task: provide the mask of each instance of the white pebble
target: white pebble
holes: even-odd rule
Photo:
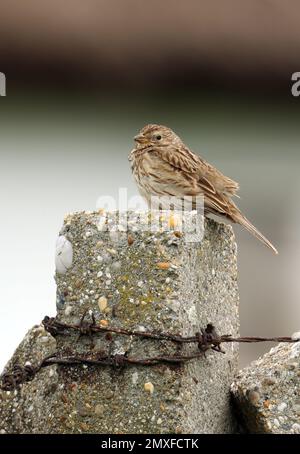
[[[99,298],[98,303],[99,308],[100,312],[103,312],[107,307],[107,298],[103,296]]]
[[[274,424],[277,428],[280,427],[280,421],[279,423],[278,419],[274,419]]]
[[[293,341],[294,340],[300,340],[300,331],[293,333],[291,337]]]
[[[293,344],[291,348],[290,358],[292,359],[297,358],[298,358],[298,357],[300,353],[300,343],[298,342],[294,344]]]
[[[71,313],[73,308],[71,308],[73,307],[69,305],[65,308],[65,312],[64,310],[66,316],[69,316]]]
[[[287,408],[287,404],[284,402],[283,402],[277,406],[278,411],[282,412]]]
[[[100,216],[98,219],[97,226],[97,228],[100,232],[105,226],[106,220],[106,216]]]
[[[146,332],[146,328],[144,326],[140,325],[137,327],[137,331],[142,332]]]
[[[138,372],[134,372],[132,375],[132,384],[135,385],[137,384],[138,380]]]
[[[98,279],[99,278],[103,276],[103,272],[101,271],[100,270],[97,274]]]
[[[41,342],[39,343],[44,343],[42,344],[48,343],[48,342],[50,338],[47,336],[42,336],[44,337],[40,337],[39,341]]]
[[[55,262],[56,269],[57,273],[61,274],[65,274],[68,269],[71,268],[73,261],[73,248],[71,243],[65,236],[61,235],[62,236],[59,236],[56,243]]]
[[[292,429],[297,432],[300,432],[300,424],[296,423],[295,422],[292,426]]]

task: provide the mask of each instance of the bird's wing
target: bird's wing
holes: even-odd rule
[[[232,196],[237,195],[239,188],[239,184],[230,178],[226,176],[219,171],[213,166],[203,160],[202,163],[204,169],[204,175],[205,179],[209,181],[211,186],[213,186],[217,192],[221,193],[228,196]]]
[[[206,209],[224,215],[230,215],[231,208],[235,206],[230,199],[231,196],[235,195],[239,188],[238,183],[229,178],[224,175],[214,167],[185,147],[168,147],[166,148],[157,148],[155,151],[160,158],[182,174],[190,183],[193,182],[190,193],[186,186],[186,195],[197,195],[196,193],[204,195]],[[195,192],[195,186],[197,189]]]
[[[156,154],[164,161],[166,162],[176,169],[192,174],[196,174],[199,168],[200,162],[201,162],[200,158],[185,147],[167,146],[169,147],[160,147],[155,149]]]
[[[222,215],[232,218],[232,214],[236,211],[236,207],[231,198],[232,196],[236,195],[239,188],[238,183],[223,174],[211,165],[204,161],[203,160],[198,182],[200,187],[203,191],[205,199],[205,205],[207,209]]]

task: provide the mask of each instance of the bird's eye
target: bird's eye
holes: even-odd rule
[[[161,135],[156,135],[156,139],[159,140],[161,140]]]

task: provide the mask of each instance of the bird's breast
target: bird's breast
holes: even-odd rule
[[[133,150],[130,155],[129,159],[131,163],[131,167],[135,177],[139,178],[142,177],[147,177],[151,173],[151,169],[152,167],[150,153],[146,150]]]

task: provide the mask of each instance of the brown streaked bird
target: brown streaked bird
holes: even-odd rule
[[[136,145],[129,155],[133,174],[140,192],[150,206],[151,196],[172,196],[179,199],[188,196],[204,196],[204,209],[205,215],[210,213],[225,218],[234,223],[240,224],[277,254],[278,252],[268,239],[263,236],[241,212],[232,200],[232,196],[237,196],[239,184],[226,176],[199,156],[193,153],[171,129],[165,126],[153,124],[149,124],[142,129],[138,135],[134,137]]]

